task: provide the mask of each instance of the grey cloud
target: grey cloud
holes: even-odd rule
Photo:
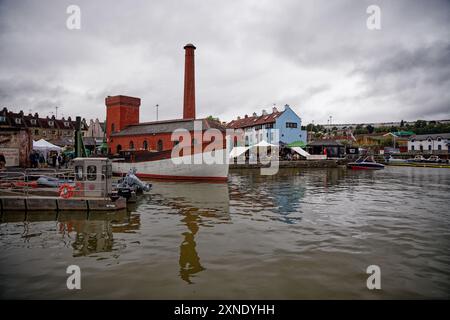
[[[249,0],[236,2],[222,1],[145,1],[141,0],[116,2],[76,0],[82,11],[82,29],[71,32],[65,28],[66,7],[74,1],[0,1],[0,104],[17,108],[50,110],[55,103],[62,105],[66,113],[76,109],[85,117],[105,117],[104,97],[108,95],[124,94],[142,97],[141,120],[155,120],[155,104],[160,104],[160,118],[175,118],[181,116],[183,81],[184,43],[192,42],[197,46],[196,57],[197,111],[199,116],[215,115],[224,120],[270,107],[274,103],[280,105],[291,104],[305,121],[326,122],[328,116],[350,122],[393,120],[393,116],[408,119],[419,116],[450,118],[448,104],[450,17],[450,4],[446,1],[376,1],[382,11],[382,31],[369,31],[366,27],[366,9],[373,1],[346,0],[328,1],[265,1]]]

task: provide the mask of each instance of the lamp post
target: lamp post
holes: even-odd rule
[[[158,112],[159,104],[156,104],[155,109],[156,107],[156,121],[158,121]]]

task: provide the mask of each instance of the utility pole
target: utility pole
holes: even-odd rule
[[[55,112],[56,110],[55,115],[56,120],[58,117],[58,108],[60,107],[56,106],[55,107]]]
[[[156,107],[156,121],[158,121],[158,112],[159,104],[156,104],[155,109]]]

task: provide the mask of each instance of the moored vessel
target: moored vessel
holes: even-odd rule
[[[374,156],[367,156],[365,157],[360,157],[354,162],[349,163],[347,164],[347,168],[355,170],[377,170],[384,169],[384,165],[376,162],[373,157]]]

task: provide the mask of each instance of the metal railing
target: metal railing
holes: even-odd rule
[[[104,197],[108,196],[107,179],[106,175],[102,173],[98,173],[92,174],[88,173],[78,174],[72,171],[44,170],[46,171],[30,170],[27,169],[23,172],[3,172],[0,178],[0,196],[8,196],[27,197],[34,196],[38,197],[53,196],[60,196],[60,186],[67,185],[73,188],[73,197],[88,197],[92,196],[99,197]]]

